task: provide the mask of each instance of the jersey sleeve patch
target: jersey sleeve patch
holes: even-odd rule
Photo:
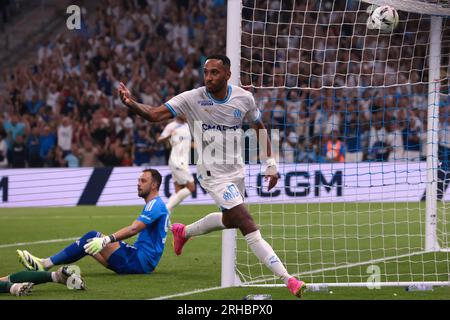
[[[138,219],[138,220],[147,224],[148,223],[152,222],[152,221],[151,217],[149,217],[143,214],[141,214]]]
[[[257,113],[256,117],[254,121],[254,123],[256,123],[260,122],[262,114],[260,110],[258,109],[256,109],[256,113]]]
[[[175,116],[176,118],[177,114],[170,104],[168,103],[163,104],[168,108],[174,118]]]

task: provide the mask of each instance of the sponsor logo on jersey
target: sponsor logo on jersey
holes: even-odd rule
[[[237,109],[234,111],[234,117],[240,119],[242,116],[241,110]]]
[[[237,125],[235,126],[217,125],[211,125],[203,123],[202,126],[203,131],[213,130],[222,131],[233,130],[237,130],[241,127]]]
[[[199,100],[198,103],[201,106],[213,106],[214,104],[212,100]]]

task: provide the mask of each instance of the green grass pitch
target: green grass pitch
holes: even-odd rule
[[[421,251],[424,225],[423,204],[410,204],[335,204],[283,205],[250,205],[251,212],[261,212],[254,216],[257,223],[262,225],[262,234],[286,263],[290,272],[303,274],[302,278],[309,282],[364,281],[370,276],[365,273],[369,264],[351,266],[354,262],[376,260],[384,281],[431,280],[449,281],[449,253],[439,253],[423,254],[383,261],[384,258]],[[181,256],[175,256],[172,249],[172,237],[169,233],[165,252],[155,272],[150,275],[117,275],[101,266],[88,256],[77,263],[87,281],[88,291],[72,291],[60,285],[50,284],[36,286],[32,296],[19,298],[24,299],[150,299],[181,294],[200,289],[220,287],[221,257],[221,233],[217,232],[192,239],[186,246]],[[69,208],[25,208],[0,210],[0,276],[22,270],[15,253],[16,248],[26,249],[37,256],[44,257],[53,254],[71,242],[70,240],[45,243],[46,240],[75,238],[91,230],[97,230],[109,234],[130,223],[139,215],[141,207],[73,207]],[[329,289],[333,292],[307,292],[303,299],[310,300],[339,299],[450,299],[450,287],[435,287],[433,291],[407,292],[401,287],[385,287],[378,289],[340,287]],[[283,287],[270,288],[238,287],[239,288],[218,289],[173,297],[177,299],[242,299],[245,295],[255,293],[271,294],[274,299],[296,299]],[[260,276],[270,277],[270,271],[262,268],[248,251],[245,242],[239,236],[238,247],[238,267],[243,276],[258,280]],[[190,223],[217,209],[215,206],[182,206],[176,209],[172,218],[173,222]],[[3,293],[0,299],[19,299]],[[438,228],[449,231],[449,225]],[[435,275],[423,278],[423,274]]]

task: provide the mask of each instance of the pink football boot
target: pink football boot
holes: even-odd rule
[[[185,237],[185,225],[179,223],[175,223],[173,224],[172,225],[171,230],[173,234],[173,243],[174,251],[176,255],[181,255],[184,244],[189,240]]]
[[[288,284],[287,286],[291,293],[299,298],[301,298],[306,288],[306,283],[297,279],[298,278],[292,277],[288,279]]]

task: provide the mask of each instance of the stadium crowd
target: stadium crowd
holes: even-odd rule
[[[84,23],[82,29],[67,37],[60,35],[39,46],[34,65],[18,65],[0,74],[5,90],[0,96],[0,167],[49,167],[166,165],[168,145],[155,143],[165,124],[150,124],[138,117],[131,116],[119,100],[116,89],[119,82],[124,82],[141,102],[155,106],[186,90],[203,85],[202,66],[208,54],[225,53],[226,27],[226,6],[223,0],[206,1],[172,0],[104,0],[97,6],[94,23]],[[248,85],[263,113],[263,120],[269,129],[279,129],[280,162],[339,162],[401,160],[419,160],[425,156],[426,132],[427,85],[422,84],[426,46],[426,33],[419,33],[416,38],[404,38],[401,46],[391,46],[389,51],[378,52],[372,44],[381,38],[364,36],[366,31],[341,26],[342,17],[334,16],[327,22],[327,8],[318,8],[333,1],[311,1],[298,3],[298,23],[304,29],[295,31],[276,27],[282,18],[274,18],[278,1],[269,1],[274,10],[265,19],[275,19],[251,28],[243,24],[244,43],[252,31],[253,49],[243,46],[242,66],[251,73],[241,73],[243,85]],[[402,85],[376,90],[352,90],[329,88],[343,85],[378,86],[394,80]],[[259,18],[253,1],[244,1],[244,20],[249,14]],[[284,87],[280,89],[252,89],[261,84],[268,87]],[[318,36],[315,42],[309,41],[308,32]],[[319,11],[325,12],[305,15],[305,10]],[[270,34],[277,32],[277,40]],[[323,25],[315,23],[322,19]]]
[[[1,0],[0,3],[0,31],[2,31],[4,27],[10,20],[13,17],[17,14],[17,7],[19,7],[19,3],[16,2],[18,1],[12,0]]]
[[[429,38],[429,18],[416,14],[400,12],[400,23],[391,35],[368,29],[366,23],[368,18],[367,5],[358,1],[244,1],[242,33],[243,43],[252,44],[242,46],[241,58],[241,83],[251,88],[264,87],[268,89],[254,91],[265,116],[265,123],[283,129],[280,142],[281,156],[286,163],[299,162],[417,161],[425,158],[426,144],[428,77],[427,53]],[[448,75],[443,67],[443,75],[441,104],[448,107]],[[447,108],[443,108],[440,114],[441,125],[446,127],[449,121]],[[444,130],[440,130],[440,144],[449,144]],[[443,45],[444,57],[450,49],[447,45]],[[450,30],[448,21],[445,29]]]
[[[166,145],[155,143],[164,125],[150,125],[138,117],[130,117],[126,109],[119,100],[116,88],[121,80],[133,89],[133,94],[144,103],[157,106],[179,92],[202,85],[201,67],[207,55],[225,51],[226,6],[223,1],[172,1],[168,0],[148,1],[129,1],[111,0],[100,2],[96,10],[94,24],[83,23],[83,28],[70,37],[59,35],[53,40],[43,43],[38,50],[36,61],[32,66],[18,65],[2,74],[5,91],[0,98],[0,166],[18,168],[26,167],[99,166],[161,165],[166,164]],[[206,33],[213,25],[217,33]]]

